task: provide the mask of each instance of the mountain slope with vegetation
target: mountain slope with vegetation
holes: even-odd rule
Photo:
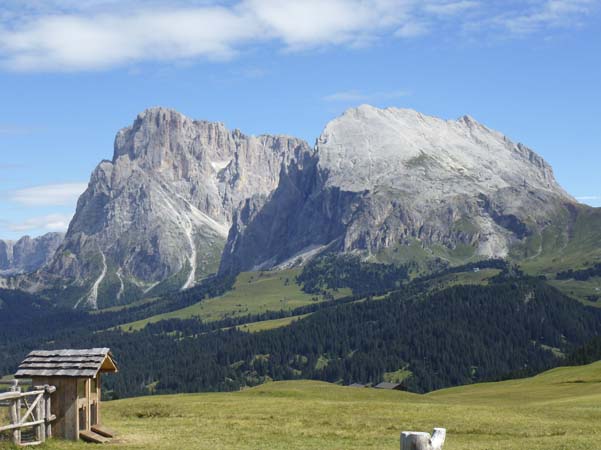
[[[33,347],[94,347],[99,343],[112,348],[123,366],[120,373],[106,380],[107,393],[114,397],[150,394],[240,389],[268,381],[306,378],[342,383],[377,383],[396,373],[411,375],[403,381],[409,389],[419,393],[450,386],[531,374],[562,364],[563,357],[601,333],[601,310],[585,306],[549,286],[544,280],[520,276],[519,272],[497,261],[482,263],[491,268],[467,266],[462,270],[450,268],[436,276],[418,278],[384,294],[351,295],[317,301],[295,287],[309,302],[294,309],[285,309],[276,301],[272,311],[250,313],[236,299],[228,316],[202,320],[193,316],[160,320],[132,329],[120,319],[154,311],[176,311],[179,302],[199,308],[216,300],[210,296],[199,302],[188,292],[119,310],[91,314],[73,310],[54,317],[54,325],[32,327],[25,316],[0,314],[0,323],[7,319],[16,329],[2,333],[0,372],[10,374],[22,356]],[[271,273],[263,281],[246,279],[236,290],[256,283],[287,283]],[[195,288],[199,294],[212,292],[218,296],[224,293],[202,285]],[[7,305],[16,302],[5,295]],[[369,280],[374,274],[366,271]]]

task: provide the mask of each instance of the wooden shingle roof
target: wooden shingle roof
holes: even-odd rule
[[[378,389],[397,390],[402,390],[403,385],[400,383],[382,382],[373,387]]]
[[[30,352],[25,359],[19,366],[14,378],[53,377],[96,377],[98,372],[117,372],[117,367],[109,348],[93,348],[88,349],[38,350]]]

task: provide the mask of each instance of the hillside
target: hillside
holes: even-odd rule
[[[250,272],[238,274],[233,289],[223,295],[199,302],[181,309],[153,316],[134,322],[121,325],[120,328],[127,331],[142,329],[145,325],[163,320],[199,318],[200,320],[209,322],[254,314],[259,314],[269,311],[291,310],[323,300],[322,296],[313,295],[303,292],[294,280],[299,270],[285,270],[273,272]],[[340,296],[351,291],[342,290],[336,294]]]
[[[503,382],[482,384],[438,391],[422,396],[408,393],[344,387],[321,382],[301,381],[271,383],[236,393],[199,394],[135,398],[104,403],[104,419],[107,425],[119,431],[120,437],[109,447],[119,449],[179,449],[183,448],[230,449],[342,449],[398,449],[400,431],[411,429],[429,431],[435,426],[444,426],[449,430],[445,450],[520,450],[589,450],[597,448],[601,413],[598,406],[601,401],[601,361],[587,366],[555,369],[532,378]],[[86,449],[90,446],[82,443],[68,444],[55,441],[42,449]]]
[[[34,348],[49,346],[54,348],[91,347],[101,342],[117,355],[123,370],[118,374],[105,380],[105,391],[113,398],[153,394],[212,391],[233,391],[271,381],[310,379],[341,383],[374,383],[403,374],[407,388],[414,392],[426,392],[447,387],[534,374],[565,363],[563,358],[601,334],[601,309],[588,307],[562,294],[543,280],[511,274],[502,261],[494,260],[486,263],[489,268],[448,269],[435,277],[418,278],[400,287],[390,287],[386,270],[373,272],[373,265],[362,269],[350,264],[346,267],[354,285],[358,278],[372,283],[373,295],[350,295],[338,298],[303,293],[299,286],[268,272],[258,279],[240,277],[231,292],[223,292],[230,284],[200,285],[190,291],[120,310],[93,314],[76,310],[48,312],[33,321],[27,317],[26,308],[16,308],[26,301],[43,308],[44,302],[0,293],[6,304],[6,313],[0,317],[0,344],[0,373],[11,374],[24,354]],[[330,270],[311,272],[319,277],[306,279],[304,287],[319,291],[331,286]],[[282,286],[289,290],[290,302],[294,296],[304,305],[291,309],[282,309]],[[195,315],[170,318],[188,310],[205,315],[203,322]],[[153,311],[157,315],[151,322],[131,323],[149,317]],[[254,306],[249,294],[254,290]],[[261,312],[266,306],[274,310]]]

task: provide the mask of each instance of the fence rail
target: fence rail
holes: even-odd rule
[[[52,436],[52,423],[56,418],[51,412],[51,394],[56,390],[55,386],[46,385],[42,386],[34,386],[32,390],[27,391],[23,391],[17,380],[11,382],[10,390],[7,392],[0,393],[0,405],[8,407],[10,424],[6,425],[0,424],[0,432],[12,431],[12,440],[15,445],[35,445],[43,443],[46,439]],[[23,436],[22,429],[31,427],[34,429],[34,440],[25,442]],[[25,409],[25,414],[22,413],[22,409]],[[1,384],[7,384],[5,381]]]

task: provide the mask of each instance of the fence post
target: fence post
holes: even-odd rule
[[[10,419],[12,424],[18,424],[20,421],[20,416],[21,402],[20,397],[12,401],[9,409],[9,413]],[[19,428],[15,428],[13,431],[13,442],[16,446],[21,444],[21,432]],[[10,389],[11,392],[20,392],[21,390],[20,386],[18,386],[18,380],[14,380],[13,384]]]
[[[45,406],[45,420],[46,418],[45,427],[45,434],[47,439],[51,438],[52,434],[52,427],[51,420],[52,422],[51,395],[53,391],[54,393],[55,388],[45,384],[44,388],[45,394],[44,392]]]
[[[46,410],[45,405],[45,391],[40,394],[40,399],[37,404],[35,410],[35,420],[40,421],[44,421],[35,427],[36,440],[39,442],[44,442],[46,434],[45,430],[45,414]],[[35,386],[33,390],[40,390],[44,391],[44,386]]]

